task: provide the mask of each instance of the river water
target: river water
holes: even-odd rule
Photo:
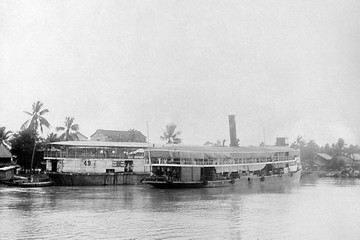
[[[278,239],[360,239],[360,179],[344,180],[324,178],[317,179],[308,176],[303,178],[299,184],[280,186],[250,186],[245,189],[236,187],[205,189],[160,190],[147,186],[72,187],[56,187],[25,189],[21,188],[0,186],[0,239]]]

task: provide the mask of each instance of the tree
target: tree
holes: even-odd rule
[[[56,127],[56,131],[64,131],[60,136],[59,138],[62,140],[69,141],[78,140],[78,136],[76,134],[79,130],[79,125],[74,123],[75,118],[73,117],[66,117],[65,120],[65,127]]]
[[[12,133],[11,131],[6,131],[6,127],[0,127],[0,144],[2,143],[6,143],[6,144],[8,143]]]
[[[329,143],[326,143],[324,147],[323,148],[322,146],[320,151],[329,155],[330,156],[336,155],[334,153],[334,149],[331,147]]]
[[[314,159],[317,152],[318,153],[320,151],[320,147],[316,144],[314,140],[310,140],[304,147],[302,153],[301,151],[301,155],[305,158],[310,159]]]
[[[50,111],[47,109],[42,109],[44,104],[39,101],[35,102],[37,103],[33,103],[32,108],[32,113],[25,111],[23,112],[30,116],[30,120],[29,118],[21,127],[22,130],[28,129],[31,133],[35,134],[34,139],[34,143],[31,161],[30,170],[30,175],[32,174],[32,170],[35,152],[36,147],[36,143],[38,131],[40,128],[41,133],[43,133],[43,127],[48,127],[49,129],[50,125],[47,120],[42,116]]]
[[[338,155],[343,155],[344,153],[344,149],[346,145],[344,140],[345,139],[339,138],[337,142],[334,146],[335,154]]]
[[[346,162],[342,159],[339,157],[333,157],[330,162],[329,167],[330,169],[335,170],[341,170],[345,168],[346,166]]]
[[[50,126],[50,125],[47,120],[42,116],[50,111],[47,109],[42,109],[44,104],[39,101],[35,102],[37,103],[33,103],[32,108],[32,113],[25,111],[23,112],[30,116],[30,120],[29,118],[21,127],[22,130],[29,129],[34,129],[36,133],[37,133],[39,129],[39,127],[42,134],[43,132],[43,126],[47,127],[48,129]]]
[[[135,129],[131,129],[128,131],[129,135],[128,133],[128,137],[127,141],[130,142],[139,142],[142,140],[138,139],[138,136],[139,132]]]
[[[33,129],[26,129],[21,131],[14,133],[12,138],[10,141],[11,147],[10,152],[17,157],[17,163],[24,168],[27,169],[31,168],[30,162],[27,160],[32,157],[32,152],[34,148],[35,142],[39,140],[36,133],[35,133]]]
[[[289,147],[296,149],[300,149],[300,151],[301,161],[303,165],[308,166],[311,168],[313,167],[316,154],[317,153],[320,151],[320,147],[316,144],[314,140],[310,140],[307,144],[306,141],[300,136],[298,136],[295,142],[291,144],[291,146]]]
[[[182,139],[178,137],[181,133],[181,131],[176,131],[176,127],[178,127],[173,123],[169,123],[171,124],[166,125],[166,130],[164,131],[163,129],[163,135],[160,136],[161,139],[166,141],[167,144],[174,143],[176,144],[181,143]]]
[[[46,143],[56,142],[60,141],[60,139],[57,135],[56,133],[50,133],[45,140]]]
[[[299,135],[294,143],[292,143],[290,147],[293,148],[298,149],[302,149],[306,144],[306,143],[302,137],[302,136]]]

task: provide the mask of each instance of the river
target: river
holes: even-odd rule
[[[242,188],[234,187],[210,189],[161,190],[146,186],[72,187],[54,187],[29,189],[0,186],[0,239],[278,239],[360,239],[360,179],[347,179],[313,178],[309,176],[302,178],[300,183],[292,185]]]

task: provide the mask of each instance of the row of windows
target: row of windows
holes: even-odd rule
[[[66,148],[64,149],[55,149],[57,150],[52,149],[45,152],[45,157],[60,158],[95,158],[99,159],[103,158],[118,158],[122,159],[133,158],[144,158],[144,152],[134,152],[138,148]]]
[[[293,159],[296,157],[284,156],[276,156],[278,157],[269,158],[271,157],[265,158],[253,158],[231,159],[177,159],[155,158],[151,158],[151,163],[154,164],[172,164],[193,165],[224,165],[237,164],[258,163],[273,162],[294,160]]]

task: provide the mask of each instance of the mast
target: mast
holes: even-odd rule
[[[147,123],[147,131],[148,145],[148,154],[149,162],[150,172],[150,174],[152,169],[151,168],[151,163],[150,148],[150,144],[149,131],[148,120]]]

